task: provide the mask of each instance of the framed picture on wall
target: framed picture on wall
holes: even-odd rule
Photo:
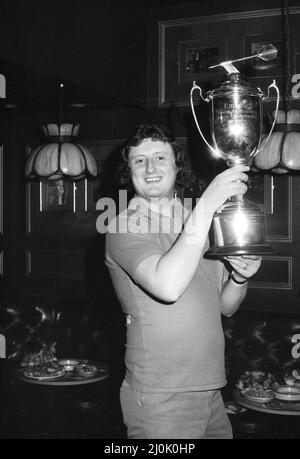
[[[210,69],[210,67],[218,63],[226,58],[226,40],[214,39],[216,40],[203,40],[183,41],[178,43],[179,49],[179,63],[178,82],[179,84],[187,82],[191,83],[195,80],[209,84],[213,84],[218,78],[219,73],[218,69]]]
[[[273,62],[266,63],[255,58],[247,63],[241,62],[236,64],[238,70],[244,73],[258,84],[262,83],[262,91],[271,83],[273,78],[278,78],[282,84],[286,63],[286,57],[283,49],[282,38],[282,21],[280,8],[240,12],[164,21],[159,22],[159,45],[158,68],[159,83],[158,90],[158,106],[190,105],[190,92],[193,81],[200,84],[204,92],[213,89],[220,84],[226,74],[223,68],[212,69],[208,68],[223,61],[237,59],[255,54],[260,45],[270,43],[279,49],[277,57]],[[297,33],[299,19],[300,7],[290,7],[289,11],[290,23],[290,47],[291,73],[300,65],[300,58],[295,51],[300,45],[300,37]]]
[[[289,50],[286,49],[286,42],[281,37],[279,32],[275,34],[253,34],[244,36],[244,55],[248,56],[257,54],[263,45],[272,44],[277,50],[277,56],[275,60],[265,61],[257,57],[250,60],[245,61],[244,65],[242,68],[246,77],[256,85],[266,88],[275,79],[281,95],[283,97],[287,80],[287,67],[290,66],[289,73],[291,75],[295,73],[295,34],[293,30],[290,35],[289,46]]]
[[[50,181],[42,180],[40,183],[40,194],[41,212],[76,212],[76,183],[66,179],[62,178],[61,179]]]

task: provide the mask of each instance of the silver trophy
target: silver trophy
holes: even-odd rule
[[[260,88],[252,87],[242,76],[232,63],[238,61],[249,59],[256,57],[266,60],[275,59],[278,50],[272,45],[264,45],[256,55],[217,64],[225,68],[228,73],[224,82],[217,88],[210,91],[203,97],[201,88],[194,82],[190,93],[191,107],[195,122],[201,136],[205,143],[217,158],[223,158],[227,163],[228,167],[239,165],[246,165],[250,166],[254,157],[267,143],[274,127],[279,105],[279,90],[274,79],[268,88],[266,97]],[[260,255],[274,251],[266,242],[266,231],[265,214],[257,205],[246,199],[243,195],[231,197],[215,214],[213,220],[213,227],[214,243],[206,253],[208,257],[219,258],[230,255]],[[193,101],[193,94],[195,90],[199,90],[201,99],[210,104],[210,127],[213,146],[208,143],[201,130],[196,116]],[[274,120],[269,133],[262,142],[263,112],[263,101],[267,99],[271,88],[275,89],[277,95]]]

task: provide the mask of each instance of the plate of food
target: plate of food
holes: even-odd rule
[[[27,352],[24,356],[20,364],[19,370],[21,374],[27,378],[38,380],[49,380],[56,379],[62,377],[65,373],[65,369],[59,364],[55,355],[55,348],[52,344],[47,346],[44,346],[41,350],[33,352]]]
[[[75,370],[78,375],[84,377],[90,377],[94,376],[97,372],[98,371],[98,367],[95,365],[89,362],[84,362],[82,363],[81,363],[75,367]]]
[[[62,366],[57,363],[56,364],[52,363],[43,363],[45,364],[41,364],[33,366],[29,366],[27,367],[23,370],[23,374],[25,377],[40,380],[50,380],[54,379],[59,378],[65,375],[65,370]]]
[[[277,385],[275,377],[271,373],[257,370],[258,371],[247,371],[236,381],[236,386],[239,390],[241,395],[245,398],[252,401],[260,403],[265,403],[269,402],[274,399],[274,389]]]
[[[272,390],[276,384],[276,377],[269,372],[256,370],[254,371],[246,371],[237,379],[236,384],[237,388],[242,391],[246,389],[257,389]]]
[[[291,386],[285,385],[287,386],[280,386],[276,388],[275,393],[275,397],[278,399],[288,401],[300,401],[300,389],[299,387]]]

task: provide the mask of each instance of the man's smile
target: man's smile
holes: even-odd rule
[[[161,176],[160,176],[157,176],[153,177],[145,177],[146,184],[147,183],[159,182],[162,178]]]

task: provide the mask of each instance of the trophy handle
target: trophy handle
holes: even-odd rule
[[[273,131],[276,121],[279,105],[280,94],[275,80],[273,80],[272,85],[271,83],[268,87],[268,91],[267,96],[263,98],[263,100],[267,99],[269,96],[270,88],[275,88],[277,95],[276,105],[275,114],[271,128],[268,135],[263,142],[256,151],[255,154],[255,155],[261,151],[264,147],[268,141]]]
[[[201,97],[203,101],[208,102],[210,101],[210,98],[204,98],[202,94],[202,89],[197,85],[195,81],[194,80],[192,88],[190,92],[190,99],[191,107],[195,123],[200,134],[203,140],[208,147],[217,157],[221,157],[221,156],[218,151],[211,146],[206,139],[203,134],[200,127],[195,113],[193,99],[193,92],[198,89]]]

